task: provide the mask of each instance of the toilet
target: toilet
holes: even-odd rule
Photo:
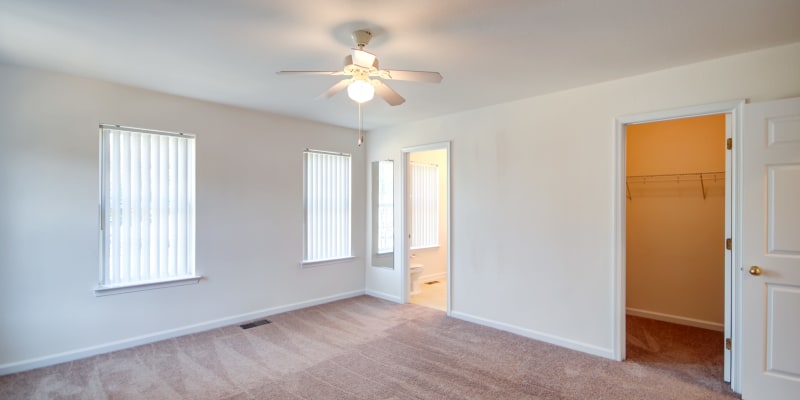
[[[411,291],[410,295],[415,295],[420,293],[420,284],[419,279],[424,270],[424,266],[421,264],[411,264],[410,267]]]

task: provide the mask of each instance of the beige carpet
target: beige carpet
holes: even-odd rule
[[[637,317],[627,316],[627,361],[652,367],[685,381],[705,386],[712,390],[730,394],[729,384],[723,382],[724,337],[722,332],[714,331]]]
[[[441,311],[414,305],[399,305],[368,297],[360,297],[270,317],[272,323],[246,330],[232,326],[32,371],[0,377],[0,399],[462,399],[718,399],[735,398],[720,381],[721,366],[718,372],[705,360],[691,360],[653,361],[661,346],[654,344],[653,326],[643,329],[645,339],[641,361],[615,362],[546,344],[507,333],[446,317]]]

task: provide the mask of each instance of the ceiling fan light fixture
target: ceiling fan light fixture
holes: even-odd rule
[[[372,37],[372,32],[363,29],[353,32],[353,38],[357,48],[351,48],[351,53],[345,57],[343,70],[333,71],[278,71],[279,74],[300,75],[298,74],[314,75],[347,76],[327,90],[321,97],[330,98],[347,87],[348,97],[360,105],[373,99],[375,94],[391,106],[397,106],[404,103],[405,99],[382,81],[391,80],[438,83],[442,82],[442,76],[439,72],[406,70],[380,70],[378,59],[376,55],[364,50]],[[369,79],[373,77],[378,79]]]
[[[363,103],[372,100],[375,92],[375,88],[368,82],[364,80],[355,80],[348,85],[347,91],[349,98],[358,103]]]

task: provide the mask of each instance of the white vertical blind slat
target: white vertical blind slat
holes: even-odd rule
[[[335,257],[337,236],[336,238],[337,217],[336,213],[339,194],[338,191],[338,166],[332,156],[327,155],[323,157],[325,161],[324,165],[325,170],[329,171],[328,179],[324,179],[324,192],[329,195],[322,197],[325,205],[324,209],[328,218],[324,218],[325,224],[325,237],[329,239],[322,242],[326,244],[325,252],[323,256],[327,259]]]
[[[304,151],[303,158],[303,163],[304,167],[303,171],[304,175],[303,188],[303,207],[305,211],[304,214],[304,238],[308,238],[311,234],[310,229],[310,218],[312,207],[313,205],[309,195],[309,188],[311,184],[311,176],[312,174],[310,170],[310,154]],[[303,243],[303,259],[310,259],[309,255],[310,249],[308,245],[309,240],[305,239]]]
[[[187,177],[186,164],[186,141],[182,140],[177,142],[177,166],[176,170],[177,180],[177,199],[176,203],[177,225],[177,240],[176,244],[177,260],[177,275],[186,275],[186,238],[187,234],[186,229],[186,193],[187,185],[186,181]]]
[[[158,250],[159,258],[158,264],[160,267],[157,271],[157,278],[162,279],[167,276],[166,272],[168,269],[168,243],[169,223],[168,204],[169,200],[168,179],[168,173],[169,167],[168,160],[169,138],[162,136],[159,139],[159,203],[158,211],[159,217]]]
[[[140,280],[140,254],[141,222],[140,217],[141,209],[140,192],[141,186],[140,173],[141,173],[139,161],[140,155],[140,133],[131,133],[130,138],[130,149],[129,160],[130,170],[130,190],[129,194],[130,202],[130,217],[129,221],[130,239],[130,261],[128,275],[129,279],[133,281]]]
[[[345,183],[346,187],[345,192],[346,201],[343,205],[344,209],[345,231],[344,234],[345,242],[343,246],[346,250],[348,255],[352,253],[352,226],[351,222],[352,214],[352,159],[349,157],[343,160],[345,166],[346,174]]]
[[[323,194],[326,194],[328,189],[326,180],[321,178],[326,166],[324,161],[327,161],[323,155],[319,155],[315,157],[317,160],[318,183],[319,189],[315,196],[317,199],[319,205],[317,218],[319,222],[319,238],[318,242],[319,250],[317,257],[321,259],[327,258],[328,244],[324,239],[327,235],[328,222],[326,218],[323,218],[327,210],[327,197]]]
[[[187,233],[186,246],[186,260],[187,264],[186,269],[186,274],[194,274],[195,256],[195,236],[193,233],[195,230],[195,175],[195,144],[194,140],[188,140],[187,149],[187,183],[186,187],[187,197],[187,216],[186,229]]]
[[[108,208],[107,215],[108,217],[106,234],[109,236],[111,246],[108,250],[106,257],[111,261],[110,266],[107,270],[106,278],[108,282],[114,283],[119,280],[119,261],[121,220],[120,181],[120,155],[119,136],[116,136],[107,131],[109,146],[108,152],[109,156],[110,164],[109,184],[108,184],[110,195],[106,204]]]
[[[322,185],[324,183],[320,178],[322,168],[320,156],[315,155],[311,158],[314,160],[314,187],[315,189],[312,195],[312,198],[314,202],[314,230],[316,240],[311,244],[318,243],[322,243],[323,233],[323,225],[324,221],[321,217],[323,214],[323,204],[321,200],[320,194],[324,189]],[[320,252],[324,249],[322,245],[318,245],[316,246],[312,246],[312,257],[315,259],[320,259],[324,255]]]
[[[156,279],[159,275],[157,266],[160,264],[160,242],[161,222],[160,205],[161,167],[161,151],[160,146],[161,138],[153,135],[150,139],[152,149],[150,157],[152,166],[151,175],[151,208],[150,210],[152,218],[150,248],[151,248],[150,265],[150,279]]]
[[[148,135],[141,135],[141,153],[140,160],[142,193],[141,194],[141,228],[140,279],[145,280],[150,280],[150,271],[149,267],[150,261],[150,240],[151,214],[150,212],[151,198],[150,194],[151,190],[150,140]]]
[[[130,252],[130,134],[124,131],[121,136],[120,145],[120,205],[122,213],[122,217],[120,220],[120,250],[119,281],[125,281],[128,279]]]
[[[313,196],[315,203],[315,216],[316,240],[317,246],[312,246],[313,252],[314,250],[313,256],[315,259],[319,259],[323,258],[325,249],[323,240],[324,234],[324,219],[320,217],[324,214],[324,199],[319,195],[325,191],[324,182],[320,176],[323,169],[323,159],[318,155],[314,155],[315,175],[315,189]]]
[[[168,257],[168,270],[167,275],[171,277],[177,275],[177,253],[176,249],[177,235],[177,213],[175,209],[177,205],[177,157],[174,156],[177,153],[176,138],[169,137],[169,157],[170,165],[168,175],[169,196],[168,203],[169,222]]]
[[[343,246],[344,225],[342,219],[342,208],[344,203],[343,192],[344,169],[341,162],[338,162],[334,157],[330,157],[332,164],[332,168],[335,172],[333,182],[332,210],[333,220],[331,236],[334,240],[332,242],[332,248],[335,254]]]

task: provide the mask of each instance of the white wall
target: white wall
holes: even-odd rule
[[[400,159],[401,148],[436,142],[452,141],[451,160],[451,247],[452,315],[612,358],[613,194],[615,118],[625,115],[747,98],[759,101],[800,95],[800,43],[700,63],[403,125],[370,132],[367,138],[369,160]],[[399,298],[401,288],[398,270],[367,268],[367,290]]]
[[[80,78],[0,65],[0,278],[0,374],[11,371],[222,324],[311,303],[357,294],[364,291],[365,217],[366,173],[364,149],[356,147],[356,134],[350,130],[242,109],[234,108]],[[196,134],[197,184],[197,271],[206,278],[200,284],[95,298],[92,290],[99,280],[98,241],[98,124],[107,123]],[[303,269],[299,265],[302,255],[302,150],[310,148],[353,153],[354,218],[353,223],[355,261]]]

